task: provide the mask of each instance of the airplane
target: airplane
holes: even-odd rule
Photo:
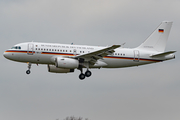
[[[173,22],[163,21],[147,39],[139,46],[135,48],[125,48],[120,45],[115,45],[103,47],[104,46],[94,46],[82,45],[66,44],[52,43],[30,42],[20,43],[15,45],[10,49],[6,50],[3,55],[7,59],[18,62],[28,63],[28,69],[25,73],[30,74],[31,64],[46,64],[48,67],[48,71],[54,73],[71,73],[76,69],[80,70],[79,80],[82,80],[92,75],[90,69],[97,68],[119,68],[137,66],[154,63],[161,62],[175,58],[174,53],[177,51],[169,51],[165,52],[166,43],[170,32],[171,27]],[[87,69],[85,73],[83,73],[83,68]]]

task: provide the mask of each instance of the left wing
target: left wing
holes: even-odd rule
[[[74,57],[72,57],[77,59],[78,58],[84,59],[82,60],[92,63],[90,64],[95,64],[98,59],[102,59],[105,55],[106,56],[111,54],[116,51],[113,50],[115,49],[121,46],[122,45],[113,45],[113,46],[102,49],[92,52],[86,54],[80,55]]]

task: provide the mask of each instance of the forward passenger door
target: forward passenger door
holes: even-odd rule
[[[29,43],[27,47],[27,54],[29,55],[33,55],[34,51],[34,44],[33,43]]]

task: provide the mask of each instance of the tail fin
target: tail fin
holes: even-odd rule
[[[143,43],[137,48],[141,49],[144,49],[152,51],[164,52],[166,45],[167,40],[170,32],[171,27],[173,22],[163,21],[165,22],[162,22],[154,32],[146,39],[144,43]]]

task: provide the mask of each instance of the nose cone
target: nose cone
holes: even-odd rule
[[[7,58],[7,55],[6,50],[3,54],[4,57]]]
[[[10,57],[9,53],[5,51],[3,54],[4,57],[8,59],[10,59]]]
[[[16,61],[20,58],[16,56],[15,55],[13,52],[7,50],[7,51],[4,52],[3,55],[5,58],[13,61]]]

